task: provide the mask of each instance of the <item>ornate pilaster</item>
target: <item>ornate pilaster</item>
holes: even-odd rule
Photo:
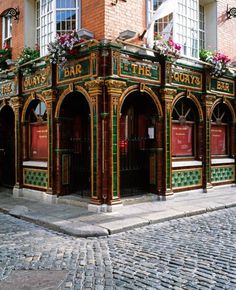
[[[94,81],[89,81],[85,83],[85,87],[87,90],[90,98],[91,110],[91,203],[98,205],[103,203],[103,181],[102,183],[103,175],[104,150],[103,142],[104,142],[103,130],[103,126],[101,116],[99,116],[99,112],[101,111],[103,95],[103,90],[104,80],[92,80]]]
[[[126,87],[126,82],[122,81],[112,80],[107,80],[106,85],[109,103],[109,114],[110,112],[109,118],[108,135],[109,139],[108,148],[108,153],[109,169],[108,174],[110,182],[108,183],[107,200],[107,204],[111,205],[120,202],[120,189],[119,166],[119,124],[118,107],[119,99],[123,92]]]
[[[23,103],[22,105],[22,99],[19,97],[12,97],[10,101],[14,111],[15,117],[15,176],[16,184],[15,182],[14,192],[15,190],[19,191],[23,184],[23,179],[22,162],[23,158],[22,153],[23,155],[22,148],[22,140],[21,121],[21,115]]]
[[[212,106],[216,98],[214,95],[212,95],[208,94],[208,95],[203,96],[203,100],[204,118],[203,142],[204,146],[203,151],[203,189],[205,192],[209,189],[212,188],[211,179],[211,112]]]
[[[171,145],[172,139],[171,141],[172,123],[172,102],[176,94],[176,90],[167,88],[161,90],[163,104],[164,106],[164,116],[163,120],[164,124],[163,123],[164,133],[164,158],[163,162],[164,166],[164,180],[163,193],[164,195],[168,195],[172,194],[172,152]]]
[[[42,92],[42,94],[45,100],[46,100],[47,110],[48,134],[48,176],[47,193],[54,194],[55,192],[55,172],[54,167],[55,169],[54,162],[55,162],[54,149],[55,146],[54,141],[55,124],[54,119],[55,106],[56,96],[56,92],[53,90],[47,90]]]

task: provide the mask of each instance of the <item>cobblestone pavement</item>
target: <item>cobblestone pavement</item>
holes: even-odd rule
[[[51,289],[93,289],[97,290],[108,289],[172,289],[176,290],[185,289],[216,289],[236,289],[236,207],[194,217],[181,219],[141,228],[104,238],[84,239],[72,237],[56,233],[0,213],[0,289],[4,290],[4,284],[16,271],[31,270],[38,272],[45,270],[63,270],[64,279],[60,286]],[[41,290],[50,288],[37,288]]]

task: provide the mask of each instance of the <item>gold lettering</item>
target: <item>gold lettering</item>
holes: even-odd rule
[[[224,91],[229,92],[229,83],[221,81],[217,81],[217,89],[220,90]]]
[[[69,68],[65,68],[64,71],[64,78],[71,76],[70,75]]]
[[[123,70],[128,72],[129,70],[128,63],[124,63],[123,66]]]
[[[145,74],[145,76],[151,76],[151,68],[150,67],[146,67]]]
[[[136,64],[131,64],[132,71],[135,75],[137,72],[138,65]]]
[[[82,72],[82,65],[81,64],[77,64],[76,67],[76,74],[81,74]]]
[[[140,65],[139,67],[138,65],[138,75],[145,75],[145,67]]]

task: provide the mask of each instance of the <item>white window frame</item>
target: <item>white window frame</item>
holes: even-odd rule
[[[37,29],[41,30],[40,31],[40,52],[41,56],[44,56],[48,54],[47,45],[56,38],[57,31],[56,29],[57,27],[56,19],[57,11],[66,10],[70,11],[71,10],[76,10],[76,29],[80,29],[81,25],[81,0],[76,0],[76,8],[61,8],[57,9],[56,6],[56,0],[39,0],[40,2],[40,27],[37,27],[36,22],[35,25],[35,34]],[[52,7],[48,7],[48,11],[45,11],[45,9],[43,9],[43,5],[46,3],[47,6],[50,2]]]
[[[173,27],[172,36],[174,41],[181,44],[182,46],[181,54],[191,58],[198,58],[199,56],[200,41],[199,37],[200,33],[200,26],[199,28],[200,21],[199,17],[200,9],[199,10],[200,5],[204,7],[201,0],[175,0],[178,2],[177,9],[173,14]],[[149,23],[150,19],[154,12],[154,0],[146,0],[147,13],[146,18],[147,24]],[[153,46],[154,26],[153,24],[149,31],[147,34],[147,42],[150,48]],[[201,30],[202,34],[206,35],[205,30]],[[180,9],[184,6],[184,10]],[[164,19],[160,21],[164,22]],[[181,19],[182,23],[179,23]],[[204,20],[205,22],[205,15]]]
[[[9,43],[10,46],[12,46],[12,16],[4,16],[2,19],[2,45],[3,47],[5,43]],[[7,36],[6,33],[6,28],[7,30]]]

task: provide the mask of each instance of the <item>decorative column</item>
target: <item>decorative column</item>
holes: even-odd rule
[[[11,101],[15,116],[15,178],[16,182],[13,190],[13,194],[16,198],[22,195],[21,191],[23,186],[23,158],[22,153],[23,155],[22,147],[23,149],[22,138],[21,120],[22,106],[22,99],[19,97],[12,97],[10,101]]]
[[[104,80],[92,80],[94,81],[89,81],[84,84],[88,92],[90,98],[91,120],[91,199],[89,207],[90,210],[93,210],[93,205],[95,205],[95,209],[96,211],[96,206],[100,205],[104,203],[103,198],[103,175],[104,171],[103,167],[104,157],[104,148],[103,144],[105,139],[103,133],[103,124],[102,113],[99,115],[100,112],[106,113],[102,111],[103,94],[105,94],[104,87]]]
[[[208,94],[208,95],[203,96],[203,100],[204,120],[203,141],[203,191],[206,192],[210,189],[212,188],[211,179],[211,109],[216,97],[213,95]]]
[[[108,131],[107,133],[108,147],[106,151],[107,153],[107,173],[108,178],[107,197],[106,195],[108,205],[114,205],[120,203],[120,180],[119,157],[119,117],[120,119],[118,107],[119,100],[123,92],[126,87],[126,82],[122,81],[112,80],[107,80],[106,83],[108,97],[109,111],[109,122],[107,127]]]
[[[55,135],[55,125],[54,118],[55,108],[56,94],[54,90],[47,90],[42,92],[42,94],[46,101],[47,108],[48,136],[48,172],[47,193],[50,194],[56,194],[55,175],[55,162],[56,160],[54,151],[55,147],[54,137]]]
[[[163,131],[164,137],[164,142],[163,167],[164,171],[163,178],[163,187],[162,194],[165,195],[169,195],[173,194],[172,189],[172,148],[171,144],[172,140],[171,141],[172,125],[172,102],[176,94],[176,90],[174,89],[164,88],[166,89],[161,90],[162,97],[163,103],[163,112],[164,116],[163,120],[164,124],[163,123],[164,133]]]

